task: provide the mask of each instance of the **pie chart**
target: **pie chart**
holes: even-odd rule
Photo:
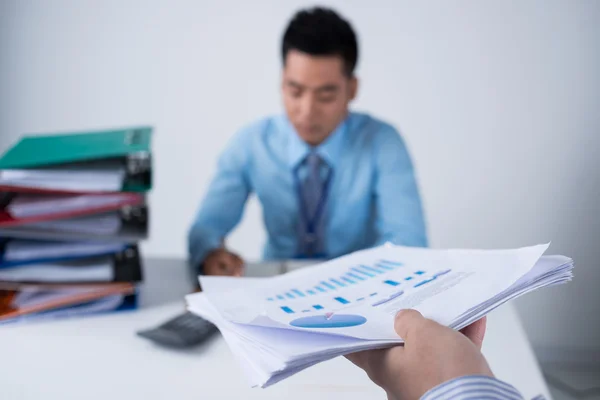
[[[294,320],[290,322],[290,325],[301,328],[337,328],[358,326],[363,324],[368,320],[364,317],[359,315],[345,314],[334,314],[328,318],[324,315],[303,317]]]

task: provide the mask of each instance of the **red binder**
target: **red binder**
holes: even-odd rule
[[[93,191],[75,191],[54,189],[40,188],[33,188],[17,186],[0,184],[0,193],[24,193],[37,194],[56,195],[60,194],[67,195],[74,195],[97,194],[104,194],[121,193],[119,192],[111,192],[107,191],[103,192]]]
[[[24,191],[0,193],[0,228],[19,226],[33,223],[85,216],[119,210],[125,207],[142,205],[145,201],[144,196],[136,193],[121,193],[82,195],[63,195],[50,197],[46,194],[33,194],[28,190]],[[35,211],[36,207],[45,210],[44,212]],[[52,201],[56,201],[56,207],[53,207]],[[70,208],[64,204],[75,205]]]

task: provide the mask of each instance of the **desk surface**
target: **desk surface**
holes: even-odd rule
[[[140,310],[58,321],[0,327],[0,353],[2,360],[0,371],[0,399],[41,399],[45,398],[76,399],[232,399],[307,399],[315,400],[337,398],[349,400],[386,398],[384,393],[369,381],[365,374],[343,358],[337,358],[310,368],[270,388],[250,390],[226,344],[219,335],[200,347],[185,351],[162,348],[136,336],[134,331],[159,324],[184,310],[183,296],[190,290],[191,282],[187,279],[185,263],[179,260],[155,259],[147,262],[145,267],[146,281],[141,289]],[[542,393],[549,399],[550,395],[528,341],[514,308],[509,303],[490,314],[484,352],[497,377],[513,384],[528,398]],[[280,270],[279,265],[267,264],[249,269],[254,275],[273,274]]]

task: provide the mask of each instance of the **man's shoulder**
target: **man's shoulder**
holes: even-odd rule
[[[268,132],[277,130],[277,127],[281,126],[285,121],[282,115],[275,114],[262,117],[248,123],[242,126],[238,131],[239,135],[255,137],[261,136]]]
[[[396,140],[401,139],[401,135],[398,129],[391,123],[370,114],[363,112],[352,112],[350,116],[352,131],[355,137],[377,144],[391,140]]]

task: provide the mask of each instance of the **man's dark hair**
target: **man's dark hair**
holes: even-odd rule
[[[349,22],[330,9],[317,7],[297,12],[290,22],[283,35],[282,48],[282,56],[284,65],[289,50],[296,50],[314,56],[340,56],[344,63],[344,72],[349,78],[353,75],[358,59],[358,48],[356,36]]]

